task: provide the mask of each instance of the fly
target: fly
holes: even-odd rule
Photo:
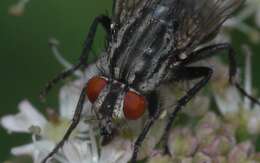
[[[227,51],[229,62],[229,82],[240,90],[240,92],[259,105],[260,103],[243,90],[235,79],[237,68],[235,56],[235,51],[229,43],[215,44],[207,46],[202,46],[211,40],[215,37],[224,21],[241,6],[244,0],[113,0],[113,6],[111,18],[105,15],[97,16],[90,27],[79,62],[70,69],[60,74],[47,84],[41,95],[44,97],[54,84],[70,75],[76,70],[80,68],[86,68],[88,79],[81,93],[75,112],[72,123],[61,141],[56,146],[53,150],[41,163],[44,163],[55,154],[68,138],[79,122],[84,102],[88,99],[92,104],[92,108],[95,112],[99,123],[101,136],[106,137],[110,137],[116,129],[113,119],[118,119],[135,120],[141,117],[145,112],[149,112],[149,117],[146,121],[144,128],[141,132],[135,143],[131,162],[135,163],[140,145],[141,145],[147,133],[162,111],[160,98],[160,86],[166,86],[177,81],[187,81],[198,79],[197,83],[189,89],[185,95],[178,100],[173,112],[169,116],[168,122],[161,140],[166,142],[168,138],[171,126],[178,113],[209,81],[212,75],[213,71],[210,67],[202,66],[198,67],[190,65],[196,62],[218,55],[220,51]],[[91,64],[87,64],[88,58],[98,25],[102,26],[107,34],[106,40],[107,44],[104,51],[96,61]],[[167,152],[167,146],[165,142],[165,152]]]

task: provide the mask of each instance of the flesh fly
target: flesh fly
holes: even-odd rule
[[[113,123],[115,119],[135,120],[141,117],[145,112],[149,112],[149,117],[144,125],[144,128],[136,140],[131,161],[132,163],[136,162],[138,150],[150,128],[162,112],[162,103],[159,99],[161,92],[160,90],[161,86],[167,86],[177,81],[188,81],[197,79],[197,82],[187,91],[185,95],[178,100],[173,111],[170,115],[161,141],[167,141],[171,126],[178,113],[209,81],[212,75],[213,71],[210,67],[202,66],[198,67],[190,65],[192,64],[219,54],[220,51],[227,51],[229,62],[229,79],[230,83],[237,87],[242,93],[253,101],[259,104],[259,102],[245,92],[236,81],[235,78],[237,68],[236,66],[235,51],[229,43],[216,44],[203,46],[215,37],[225,20],[241,6],[244,0],[113,0],[112,16],[101,15],[96,17],[90,27],[79,62],[73,68],[60,74],[47,85],[42,93],[43,97],[56,82],[70,75],[76,70],[80,68],[86,68],[87,78],[85,86],[82,90],[74,116],[72,123],[61,141],[53,150],[42,162],[45,163],[62,146],[79,122],[84,102],[88,100],[92,103],[92,107],[99,122],[101,136],[106,137],[112,136],[117,126]],[[106,46],[104,50],[96,61],[90,64],[87,63],[93,41],[98,25],[101,25],[107,33],[106,42]],[[167,154],[167,146],[165,142],[165,151]]]

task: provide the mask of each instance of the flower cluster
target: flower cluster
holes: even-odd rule
[[[1,120],[1,125],[10,132],[27,133],[32,133],[32,143],[13,148],[11,149],[11,153],[16,156],[23,155],[31,155],[34,163],[38,163],[54,148],[55,144],[61,140],[70,123],[79,95],[80,88],[82,84],[80,81],[76,81],[63,87],[60,92],[60,103],[59,114],[55,113],[53,109],[47,109],[48,119],[47,119],[33,107],[29,101],[25,100],[20,103],[18,107],[20,112],[18,114],[5,116]],[[91,123],[85,123],[81,121],[76,130],[72,133],[71,138],[67,141],[59,152],[55,155],[53,160],[64,163],[95,163],[97,162],[104,163],[108,160],[112,163],[123,163],[130,158],[131,151],[129,152],[131,146],[130,141],[127,141],[120,138],[116,139],[106,146],[99,150],[97,143],[96,134]],[[92,113],[88,112],[83,114],[90,117]],[[88,104],[86,104],[86,108],[88,108]]]
[[[242,98],[240,92],[234,87],[229,84],[226,79],[228,78],[228,67],[224,65],[219,62],[214,62],[214,65],[218,70],[214,77],[214,81],[212,85],[215,100],[218,107],[219,111],[226,121],[233,124],[238,130],[244,131],[251,135],[255,135],[256,136],[260,134],[260,105],[253,105],[250,100],[246,97]],[[245,77],[244,81],[245,85],[245,89],[249,94],[253,94],[252,85],[251,59],[252,55],[248,47],[244,47],[245,55]]]
[[[171,156],[158,153],[149,159],[147,163],[166,163],[170,162],[193,163],[211,162],[218,163],[256,163],[260,162],[260,152],[256,152],[255,140],[260,134],[260,107],[257,105],[252,106],[251,101],[246,98],[243,99],[237,89],[233,86],[229,84],[227,80],[228,76],[228,67],[217,60],[213,59],[208,62],[212,64],[215,71],[212,83],[212,88],[214,99],[218,109],[218,114],[209,110],[205,110],[205,106],[209,109],[207,98],[200,95],[192,102],[190,107],[197,108],[196,101],[200,101],[200,105],[204,111],[199,114],[189,113],[187,112],[193,108],[188,108],[185,112],[189,117],[186,123],[177,125],[172,131],[168,144]],[[245,48],[246,59],[245,62],[245,88],[247,92],[252,93],[251,57],[251,54],[248,48]],[[199,100],[203,97],[205,100]]]
[[[214,112],[209,112],[194,125],[181,126],[174,128],[172,132],[168,143],[171,155],[169,156],[164,156],[160,154],[154,156],[149,159],[148,163],[166,163],[170,162],[191,163],[234,163],[232,162],[241,163],[256,163],[260,161],[259,153],[255,153],[255,148],[252,142],[248,140],[241,142],[237,142],[235,135],[235,131],[233,126],[229,124],[223,122]]]
[[[185,107],[183,114],[186,115],[185,122],[176,125],[172,130],[168,144],[170,151],[170,156],[162,155],[162,149],[156,147],[162,135],[167,118],[166,114],[162,114],[149,133],[145,141],[139,154],[139,159],[149,158],[148,163],[159,162],[181,162],[185,163],[215,162],[219,163],[232,162],[242,163],[246,162],[251,163],[255,163],[260,161],[260,153],[255,152],[254,139],[260,132],[260,107],[256,106],[251,109],[250,105],[246,105],[241,98],[239,93],[234,87],[227,83],[227,67],[221,63],[215,60],[211,60],[214,64],[215,73],[212,84],[212,88],[215,100],[221,116],[209,110],[210,102],[210,97],[202,94],[198,95],[192,102]],[[29,133],[32,135],[32,143],[12,148],[11,153],[17,156],[26,154],[31,155],[35,163],[37,163],[52,150],[56,143],[60,141],[66,130],[72,117],[81,90],[83,86],[84,77],[80,77],[80,79],[69,83],[62,87],[60,93],[60,104],[59,113],[55,113],[52,109],[47,109],[47,119],[32,106],[29,101],[25,100],[20,103],[18,107],[20,112],[18,114],[5,116],[1,120],[1,125],[10,132]],[[100,146],[100,140],[97,123],[91,121],[94,115],[89,108],[91,104],[86,102],[83,115],[81,122],[70,138],[52,160],[64,163],[101,163],[105,162],[116,163],[124,163],[130,160],[133,148],[133,144],[138,134],[142,129],[146,116],[137,121],[122,123],[118,135],[108,144],[104,146]],[[246,74],[245,83],[251,84],[250,59],[250,55],[246,55]],[[239,132],[242,130],[249,135],[242,140],[239,140]],[[249,92],[251,92],[251,86],[249,86]],[[174,90],[167,90],[170,91],[178,91]]]
[[[168,93],[164,94],[161,100],[167,99],[165,102],[164,111],[156,122],[147,136],[141,148],[138,159],[150,163],[166,163],[170,162],[193,163],[208,163],[212,162],[217,163],[255,163],[260,162],[260,153],[256,151],[255,140],[260,134],[260,107],[256,105],[252,105],[248,99],[243,99],[238,90],[228,83],[228,67],[217,60],[212,59],[209,62],[215,70],[211,86],[214,100],[212,100],[208,94],[201,93],[192,100],[183,110],[181,118],[183,123],[176,123],[172,130],[167,144],[171,155],[163,155],[161,147],[157,145],[163,133],[164,127],[167,121],[167,113],[172,111],[172,102],[176,101],[179,91],[176,86],[172,89],[164,90],[170,94],[175,94],[175,97],[168,97]],[[76,71],[74,75],[76,76],[77,80],[67,83],[60,89],[59,100],[60,105],[58,114],[52,109],[46,109],[47,113],[47,118],[42,115],[28,100],[24,100],[18,105],[19,113],[2,117],[0,122],[2,127],[11,133],[26,133],[32,135],[32,142],[24,145],[12,148],[11,152],[14,156],[29,155],[32,157],[34,163],[39,163],[62,138],[71,122],[72,117],[78,101],[80,92],[86,80],[84,72]],[[144,115],[141,119],[133,122],[119,122],[119,131],[112,141],[102,147],[95,115],[91,109],[91,104],[86,100],[84,107],[82,117],[80,123],[72,134],[69,139],[50,162],[75,163],[125,163],[130,160],[133,150],[133,144],[141,130],[148,115]],[[245,7],[239,12],[237,16],[226,22],[224,26],[235,28],[249,35],[253,42],[260,40],[260,35],[258,31],[242,22],[248,18],[254,15],[256,25],[260,28],[260,5],[259,0],[248,0]],[[246,57],[245,88],[252,95],[251,58],[247,49]],[[21,0],[9,10],[13,15],[21,15],[25,6],[30,0]],[[66,69],[72,65],[62,58],[57,49],[57,41],[52,39],[51,42],[53,51],[57,59],[63,64]],[[217,107],[217,111],[213,111],[211,103],[215,103]],[[231,37],[225,34],[225,38]],[[168,105],[166,101],[171,101]]]

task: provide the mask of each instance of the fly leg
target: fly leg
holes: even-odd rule
[[[169,153],[169,150],[167,144],[168,139],[171,127],[172,127],[172,124],[175,119],[177,115],[181,110],[197,93],[207,84],[210,79],[212,75],[213,71],[211,68],[205,67],[182,67],[177,69],[174,75],[178,75],[176,77],[176,79],[183,80],[191,80],[199,78],[203,78],[193,86],[183,97],[178,100],[176,106],[174,110],[169,117],[164,133],[161,140],[165,149],[165,153]]]
[[[222,44],[217,44],[205,47],[196,51],[192,53],[191,54],[182,64],[183,65],[191,64],[192,63],[206,59],[220,54],[220,53],[217,52],[226,51],[228,52],[229,68],[229,82],[237,88],[240,92],[240,93],[248,98],[254,103],[260,105],[260,103],[257,99],[253,97],[245,91],[235,79],[235,78],[237,71],[237,65],[235,55],[236,55],[234,50],[230,44],[228,43],[224,43]]]
[[[84,103],[86,95],[86,87],[84,87],[81,92],[78,103],[77,104],[76,109],[74,113],[72,121],[70,125],[62,139],[54,148],[41,162],[42,163],[46,163],[48,159],[52,157],[54,154],[58,152],[58,151],[68,139],[71,134],[73,131],[77,126],[80,120],[81,115],[83,108]]]
[[[146,122],[142,131],[139,135],[137,139],[134,144],[134,147],[132,157],[130,162],[132,163],[136,163],[136,161],[140,146],[141,146],[143,141],[144,141],[145,137],[149,131],[151,127],[160,115],[161,111],[159,107],[157,95],[154,91],[150,96],[148,96],[149,105],[148,109],[149,108],[150,117],[149,118]]]
[[[40,97],[43,98],[45,97],[53,86],[61,80],[62,80],[69,76],[75,71],[81,67],[87,65],[88,55],[91,49],[92,45],[96,32],[99,23],[100,24],[104,27],[104,28],[108,35],[110,34],[110,18],[106,16],[103,15],[96,17],[91,25],[88,33],[84,43],[84,47],[81,54],[79,60],[80,61],[71,68],[59,74],[50,81],[48,82],[44,88],[40,93]]]

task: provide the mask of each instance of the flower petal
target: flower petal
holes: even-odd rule
[[[44,126],[47,122],[47,121],[43,115],[39,112],[38,112],[36,108],[32,106],[30,102],[27,100],[23,100],[18,106],[19,110],[23,113],[25,114],[25,115],[30,121],[33,125],[40,126],[40,127]]]
[[[110,163],[125,163],[129,161],[131,157],[132,153],[131,144],[131,142],[127,140],[119,138],[115,138],[111,143],[107,145],[102,147],[101,152],[100,160],[99,163],[105,163],[109,162]]]
[[[34,150],[32,154],[33,159],[34,161],[32,162],[37,163],[41,163],[41,162],[47,155],[48,154],[49,154],[54,147],[55,145],[54,143],[48,140],[42,140],[34,142]]]
[[[34,163],[40,163],[41,160],[53,149],[55,144],[53,142],[46,140],[40,140],[42,141],[38,141],[28,144],[26,144],[21,146],[15,147],[11,149],[11,153],[16,156],[23,155],[29,155],[33,157]]]
[[[1,125],[5,128],[11,132],[24,132],[28,133],[29,132],[29,128],[33,125],[42,127],[46,123],[47,123],[46,119],[28,102],[30,101],[24,100],[18,106],[20,112],[14,115],[8,115],[1,118]]]
[[[71,82],[66,85],[61,89],[59,97],[60,99],[60,115],[63,117],[71,119],[73,117],[76,106],[78,102],[79,96],[83,88],[89,79],[99,74],[99,69],[98,69],[96,64],[93,64],[88,66],[86,72],[84,69],[84,73],[83,77],[78,80]],[[83,113],[82,113],[84,116],[93,115],[93,113],[90,108],[92,104],[90,102],[86,97],[85,103],[84,104]]]
[[[252,134],[259,134],[260,132],[260,108],[259,106],[255,106],[257,107],[253,108],[248,119],[248,125],[247,123],[248,132]]]
[[[228,162],[246,162],[249,157],[254,153],[254,148],[253,144],[249,141],[245,141],[247,142],[243,142],[237,145],[232,149],[228,155]]]
[[[242,101],[242,100],[237,89],[233,87],[230,87],[225,90],[225,93],[222,94],[214,93],[216,102],[218,107],[220,111],[223,115],[234,114],[238,113],[239,109],[240,109],[239,105]]]
[[[34,146],[33,143],[29,143],[31,144],[27,144],[12,148],[11,150],[11,154],[16,155],[14,156],[25,155],[30,155],[32,154],[34,150]]]
[[[64,145],[63,148],[63,152],[65,157],[68,161],[70,163],[79,163],[92,162],[93,158],[92,159],[92,155],[90,147],[87,141],[75,140],[71,141],[67,141]]]
[[[65,143],[63,149],[64,154],[66,158],[67,158],[70,163],[76,162],[74,163],[80,163],[82,162],[80,154],[75,144],[71,143],[71,141],[69,141]]]
[[[70,119],[72,119],[75,110],[77,105],[81,90],[83,89],[83,82],[82,80],[78,80],[64,86],[60,91],[59,97],[60,99],[60,116],[63,117]],[[82,114],[87,115],[91,113],[87,113],[85,112],[87,111],[89,112],[91,107],[91,103],[87,100],[86,99],[83,110],[84,113]]]

